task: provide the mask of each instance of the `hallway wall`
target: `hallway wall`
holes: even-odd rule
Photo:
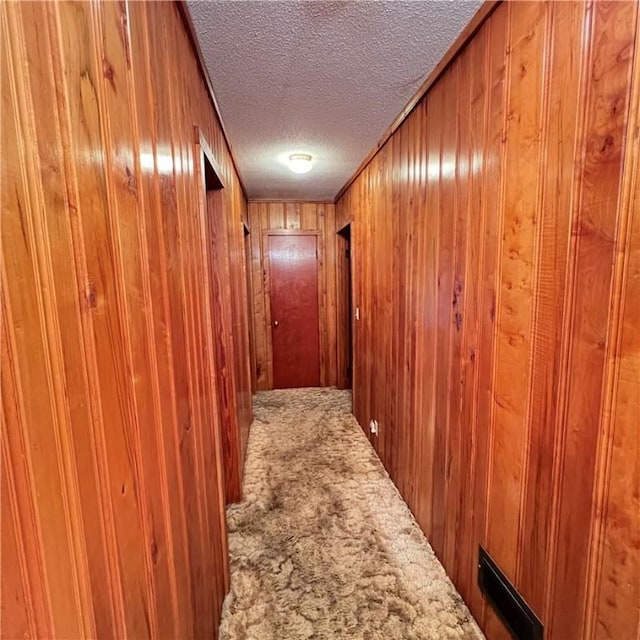
[[[295,229],[320,231],[319,280],[320,306],[319,310],[320,350],[320,374],[322,386],[335,386],[337,382],[336,296],[336,245],[335,206],[329,203],[301,202],[277,202],[249,201],[248,206],[252,272],[252,327],[255,350],[255,360],[253,364],[257,390],[273,389],[272,347],[271,342],[271,318],[269,301],[268,266],[264,251],[264,232],[270,230]]]
[[[640,93],[640,45],[637,2],[501,3],[337,203],[337,227],[353,220],[354,303],[361,311],[355,326],[354,408],[366,433],[371,417],[380,421],[380,435],[370,440],[455,583],[490,639],[509,636],[481,597],[476,582],[478,545],[483,544],[543,621],[547,638],[632,638],[638,634],[640,597],[637,517],[640,510],[640,455],[637,426],[640,413],[640,187],[638,105]]]
[[[246,202],[223,135],[176,3],[106,2],[80,3],[0,3],[2,106],[2,487],[1,635],[11,637],[216,637],[221,605],[229,583],[221,453],[221,435],[216,393],[208,251],[199,159],[196,155],[195,124],[208,141],[224,186],[221,212],[229,226],[229,280],[215,306],[227,310],[222,322],[229,337],[247,318],[245,289],[241,220],[246,217]],[[221,349],[243,421],[250,419],[250,383],[245,344],[232,338]]]

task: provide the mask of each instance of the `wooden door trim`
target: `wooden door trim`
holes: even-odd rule
[[[316,248],[317,254],[316,266],[318,298],[318,316],[320,375],[321,386],[326,384],[328,369],[325,353],[326,351],[325,336],[322,330],[322,319],[326,317],[326,292],[322,282],[324,251],[324,242],[322,232],[318,230],[276,229],[272,230],[266,229],[262,231],[262,243],[264,259],[264,290],[265,330],[267,357],[267,377],[270,389],[274,389],[273,362],[272,326],[271,309],[270,256],[268,236],[317,236]]]
[[[202,185],[206,194],[208,190],[206,182],[206,164],[201,162],[201,154],[203,154],[210,165],[216,178],[220,185],[219,188],[224,190],[225,186],[222,169],[215,157],[210,146],[207,141],[201,129],[198,125],[194,125],[194,132],[197,155],[197,161],[200,162],[202,177]]]
[[[336,235],[337,235],[344,231],[347,227],[353,223],[353,218],[350,218],[350,219],[344,222],[341,227],[336,227]]]
[[[208,239],[208,221],[206,163],[210,162],[212,170],[219,176],[218,169],[212,160],[211,150],[206,139],[198,126],[194,126],[195,141],[194,168],[196,198],[201,214],[199,218],[202,255],[206,264],[203,270],[205,303],[204,307],[207,357],[214,368],[211,372],[209,383],[212,401],[217,405],[218,399],[217,381],[215,367],[216,359],[213,341],[212,292],[212,279],[210,253]],[[216,450],[216,458],[215,462],[217,479],[217,489],[220,500],[218,506],[221,522],[225,524],[221,536],[222,553],[224,558],[223,567],[223,582],[227,593],[230,587],[230,573],[228,545],[226,522],[226,489],[224,476],[225,472],[223,459],[224,453],[222,438],[222,426],[218,412],[214,411],[212,418],[218,421],[218,428],[212,429]],[[225,186],[220,182],[222,186],[220,190]]]
[[[354,221],[349,221],[336,230],[334,241],[336,245],[336,295],[343,299],[336,302],[336,338],[337,360],[337,386],[342,389],[347,388],[354,389],[353,380],[355,366],[354,333],[356,329],[354,317],[355,302],[354,295],[354,245]],[[339,239],[344,239],[343,232],[350,226],[349,243],[349,261],[347,279],[350,298],[347,302],[348,325],[351,331],[351,338],[350,353],[345,348],[349,342],[342,323],[342,307],[345,303],[341,283],[343,265],[338,261],[343,259],[338,255]],[[346,370],[342,367],[345,350],[347,353],[347,360],[350,360],[351,384],[348,388]]]

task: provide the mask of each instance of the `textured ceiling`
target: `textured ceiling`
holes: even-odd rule
[[[188,5],[243,183],[250,198],[329,200],[333,198],[423,82],[482,4],[482,0],[453,1],[419,0],[372,1],[368,0],[213,0],[208,2],[188,0]],[[284,162],[292,152],[308,152],[315,158],[312,171],[304,176],[291,173]]]

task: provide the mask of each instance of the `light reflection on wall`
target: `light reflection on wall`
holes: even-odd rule
[[[441,178],[454,178],[456,171],[456,164],[455,159],[451,160],[443,160],[440,167],[441,171]]]
[[[169,152],[159,152],[155,155],[149,152],[140,152],[140,164],[142,171],[153,172],[157,170],[158,174],[163,175],[183,174],[188,174],[192,173],[193,163],[191,156],[184,160],[178,155],[174,161],[173,155]]]
[[[427,167],[427,176],[429,181],[435,181],[442,177],[446,179],[455,177],[457,168],[455,159],[450,161],[446,159],[441,162],[430,162]],[[474,175],[479,174],[483,167],[483,156],[481,152],[472,154],[471,163],[471,170]],[[461,167],[462,172],[466,167],[466,161]]]
[[[172,175],[174,170],[173,157],[169,154],[158,153],[156,157],[151,153],[140,152],[140,165],[142,170],[145,171],[153,172],[157,169],[158,174]]]
[[[476,175],[481,173],[483,166],[483,161],[484,159],[482,151],[474,151],[472,159],[472,174]]]

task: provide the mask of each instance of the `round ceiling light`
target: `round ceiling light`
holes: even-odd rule
[[[289,156],[288,162],[288,166],[291,171],[298,174],[302,174],[306,173],[310,171],[312,167],[312,156],[308,154],[293,154]]]

